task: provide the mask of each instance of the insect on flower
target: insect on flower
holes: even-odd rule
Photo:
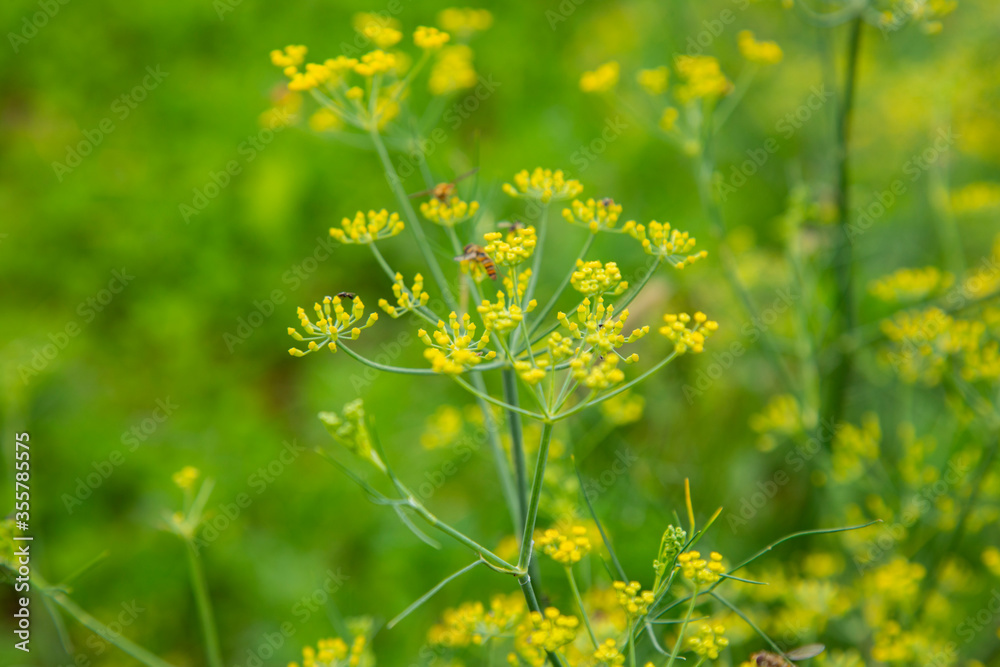
[[[805,660],[815,657],[824,651],[825,647],[823,644],[813,643],[789,651],[785,654],[785,658],[777,654],[765,651],[754,653],[751,657],[751,664],[761,667],[788,667],[793,664],[788,660]]]
[[[497,280],[497,274],[496,267],[493,261],[481,246],[470,243],[463,247],[464,254],[454,257],[455,261],[474,261],[480,264],[492,280]]]
[[[516,218],[511,221],[502,221],[497,224],[498,228],[503,230],[512,231],[525,228],[525,226],[523,222]]]
[[[337,298],[338,297],[342,299],[353,300],[356,298],[356,293],[343,291],[337,294]]]
[[[478,171],[478,167],[456,177],[456,178],[449,182],[440,183],[429,189],[408,195],[411,198],[415,198],[429,195],[443,204],[446,204],[454,193],[458,182],[474,174]]]

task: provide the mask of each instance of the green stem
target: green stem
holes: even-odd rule
[[[540,421],[544,421],[546,417],[539,414],[502,401],[478,390],[462,379],[461,377],[455,376],[454,379],[458,384],[471,393],[488,402],[498,406],[525,416],[531,417]]]
[[[519,568],[527,568],[541,493],[553,427],[553,423],[549,420],[542,423],[542,429],[534,474],[522,538],[518,562]]]
[[[643,381],[650,376],[655,373],[678,356],[678,352],[674,351],[649,370],[639,376],[608,393],[600,396],[594,399],[585,401],[567,411],[552,416],[553,421],[564,419],[588,407],[598,404],[615,396],[629,389],[633,386]]]
[[[487,401],[477,395],[476,399],[484,419],[484,427],[487,431],[488,439],[501,485],[501,490],[512,521],[515,533],[521,530],[523,518],[523,510],[519,500],[519,495],[512,477],[508,461],[499,438],[499,430]],[[486,390],[485,382],[481,374],[473,374],[472,379],[472,384],[476,390],[484,394]]]
[[[572,566],[566,566],[566,571],[572,592],[579,608],[586,628],[594,646],[595,650],[599,647],[599,643],[595,633],[591,625],[590,620],[584,605],[583,600],[578,588]]]
[[[200,557],[194,544],[191,540],[185,540],[188,556],[189,568],[205,644],[206,656],[210,667],[222,667],[223,663],[217,629],[213,614],[204,573]]]
[[[508,409],[508,416],[511,439],[511,454],[514,464],[518,504],[518,512],[519,518],[518,529],[523,532],[527,508],[527,478],[521,417],[517,412]],[[515,375],[513,369],[504,369],[502,373],[504,401],[513,406],[518,405],[518,395]]]
[[[522,575],[525,570],[514,566],[454,528],[439,519],[411,494],[408,492],[407,504],[432,526],[442,532],[448,535],[482,557],[486,563],[500,569],[508,571],[512,574]]]
[[[595,240],[596,235],[591,232],[588,237],[573,263],[572,268],[566,273],[562,282],[557,288],[550,299],[539,313],[533,315],[534,324],[530,328],[530,334],[533,335],[541,325],[545,319],[555,306],[559,298],[571,281],[572,275],[578,261],[583,259]]]
[[[694,592],[691,596],[689,605],[682,625],[668,661],[666,667],[672,667],[681,647],[686,629],[689,623],[698,599],[699,593],[697,585]]]

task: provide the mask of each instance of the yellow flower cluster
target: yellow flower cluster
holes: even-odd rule
[[[421,49],[430,50],[438,49],[444,46],[450,39],[450,35],[446,32],[442,31],[435,27],[420,26],[415,30],[413,38],[415,45]]]
[[[536,536],[535,543],[547,555],[557,562],[566,566],[571,566],[579,561],[591,551],[592,547],[587,535],[586,527],[577,525],[572,527],[569,536],[554,528],[549,529]]]
[[[354,67],[355,72],[365,77],[370,77],[388,72],[396,68],[397,63],[395,54],[383,52],[380,48],[366,54],[362,55],[360,63],[356,64]]]
[[[500,232],[488,232],[484,234],[485,245],[483,250],[491,256],[497,265],[509,267],[516,266],[531,257],[537,243],[536,231],[533,225],[519,228],[515,228],[506,233]]]
[[[343,218],[341,225],[342,229],[330,228],[330,235],[337,241],[344,244],[366,244],[398,235],[404,228],[404,224],[397,213],[390,214],[385,208],[379,211],[370,210],[366,212],[359,211],[353,218]]]
[[[472,218],[479,211],[479,205],[477,201],[466,202],[453,195],[448,202],[442,203],[438,198],[433,198],[420,204],[420,211],[427,220],[446,227],[451,227]]]
[[[699,551],[689,551],[678,555],[677,561],[683,575],[697,585],[710,585],[716,583],[725,571],[722,555],[717,552],[712,552],[708,560],[702,559]]]
[[[683,83],[675,89],[675,95],[680,102],[687,103],[698,99],[719,97],[728,94],[732,89],[732,85],[722,72],[717,58],[709,56],[699,56],[681,55],[676,58],[676,68]]]
[[[836,431],[831,447],[831,461],[834,479],[840,482],[852,480],[863,474],[866,461],[878,461],[880,451],[881,431],[877,414],[867,412],[862,419],[861,428],[848,423],[841,424]]]
[[[598,260],[588,261],[577,259],[576,268],[571,275],[571,284],[574,289],[587,297],[591,297],[601,294],[607,294],[618,295],[625,291],[629,285],[628,281],[623,281],[620,270],[615,262],[602,263]]]
[[[617,667],[623,665],[625,661],[625,655],[619,650],[615,639],[609,638],[599,645],[592,656],[600,663],[612,667]]]
[[[271,61],[275,65],[283,68],[300,66],[304,61],[305,56],[308,51],[307,47],[303,45],[290,45],[280,50],[273,50],[270,54]]]
[[[622,333],[629,314],[627,308],[615,319],[613,306],[605,306],[603,298],[599,296],[594,303],[587,297],[580,305],[572,318],[561,312],[556,317],[569,332],[568,337],[554,331],[550,336],[547,343],[550,357],[555,361],[570,358],[569,367],[575,380],[592,389],[605,389],[624,380],[624,373],[616,367],[621,357],[616,350],[625,344],[634,342],[648,333],[649,326],[634,330],[627,337]],[[628,364],[638,360],[638,355],[634,354],[624,359]]]
[[[352,22],[355,30],[381,49],[388,49],[401,41],[403,36],[400,23],[393,18],[375,13],[363,12],[355,14]]]
[[[488,330],[477,340],[475,335],[476,326],[467,312],[460,319],[456,312],[451,312],[447,324],[442,320],[438,321],[436,330],[432,332],[433,338],[423,329],[418,330],[418,336],[428,347],[424,352],[425,358],[431,362],[432,369],[438,373],[457,375],[485,360],[493,359],[497,354],[493,351],[482,352],[489,342],[490,335]]]
[[[491,12],[485,9],[463,8],[448,8],[438,13],[437,22],[443,29],[452,33],[461,34],[487,30],[493,25],[493,16]]]
[[[400,273],[395,273],[392,289],[397,305],[393,306],[385,299],[380,299],[377,304],[391,317],[395,319],[415,309],[425,305],[429,299],[429,294],[423,291],[424,280],[422,274],[415,274],[413,285],[409,288],[405,287],[404,276]]]
[[[177,472],[171,477],[175,485],[184,490],[188,490],[192,488],[195,482],[200,475],[200,471],[195,467],[191,466],[186,466]]]
[[[345,641],[339,638],[334,638],[319,640],[316,647],[307,646],[303,648],[301,667],[369,667],[374,665],[374,661],[367,649],[365,636],[357,635],[349,647]],[[288,667],[300,667],[298,662],[289,662]]]
[[[941,293],[948,289],[954,282],[954,276],[935,267],[931,266],[917,269],[901,269],[891,274],[873,281],[869,284],[869,292],[877,298],[885,302],[891,303],[919,301]]]
[[[675,351],[679,354],[683,354],[689,351],[696,353],[703,353],[705,340],[718,329],[718,322],[708,320],[705,313],[697,312],[692,316],[686,313],[664,315],[665,325],[660,328],[659,332],[673,342],[675,346]],[[694,327],[687,326],[693,321]]]
[[[742,56],[747,60],[753,63],[769,65],[779,63],[783,58],[783,52],[780,46],[776,42],[770,41],[757,41],[751,31],[747,30],[742,30],[737,36],[739,50]]]
[[[620,69],[619,63],[615,61],[610,61],[599,66],[593,71],[584,72],[581,76],[579,84],[582,92],[589,93],[603,93],[612,90],[616,85],[619,79]]]
[[[522,621],[525,610],[524,600],[519,592],[508,595],[497,595],[492,597],[488,611],[481,602],[467,602],[454,609],[447,609],[442,615],[442,622],[431,627],[428,633],[428,642],[433,645],[456,648],[483,644],[494,637],[508,634]]]
[[[562,214],[564,219],[571,224],[588,228],[593,234],[601,231],[610,231],[614,229],[622,211],[622,206],[615,203],[611,198],[604,198],[596,201],[592,198],[584,202],[575,199],[568,208],[563,209]]]
[[[346,404],[342,409],[342,415],[332,412],[321,412],[318,416],[321,422],[333,438],[358,457],[370,462],[380,470],[385,472],[385,465],[372,447],[372,440],[366,420],[363,399],[357,399]]]
[[[718,659],[720,651],[729,645],[729,640],[724,636],[725,626],[720,623],[714,623],[702,622],[695,633],[686,639],[687,647],[698,655],[707,657],[712,660]]]
[[[461,433],[465,422],[461,411],[453,406],[445,404],[438,407],[425,421],[425,426],[420,438],[420,443],[423,448],[429,450],[440,449],[452,445]]]
[[[435,61],[429,77],[428,86],[431,93],[439,96],[475,86],[477,79],[477,75],[473,65],[473,50],[464,43],[443,48],[436,54]]]
[[[496,303],[486,299],[477,307],[487,331],[494,331],[500,334],[506,333],[516,328],[522,321],[525,314],[532,311],[537,305],[537,301],[533,299],[522,308],[521,303],[531,275],[530,269],[518,274],[517,279],[516,293],[514,282],[510,275],[504,276],[503,281],[506,292],[498,290]]]
[[[802,432],[803,426],[801,410],[796,398],[790,394],[781,394],[772,398],[760,413],[756,413],[750,416],[749,425],[752,430],[759,434],[758,447],[761,451],[770,451],[776,446],[777,442],[772,433],[789,436]]]
[[[520,657],[534,667],[540,667],[546,662],[546,651],[553,652],[570,643],[575,639],[580,620],[574,616],[561,614],[556,607],[547,607],[543,613],[531,612],[526,620],[517,630],[514,643],[515,650]]]
[[[655,601],[655,597],[653,592],[648,590],[641,590],[641,584],[636,581],[627,583],[623,581],[615,581],[613,585],[619,605],[625,610],[626,614],[629,618],[636,618],[645,615],[648,611],[650,607]]]
[[[636,77],[638,83],[648,94],[653,96],[662,94],[667,90],[669,79],[669,69],[665,66],[661,66],[653,69],[644,69],[639,71]]]
[[[647,225],[638,224],[634,221],[629,221],[623,226],[623,230],[641,243],[644,251],[648,254],[660,257],[671,263],[675,268],[682,269],[700,259],[707,257],[707,251],[693,252],[697,240],[691,237],[688,232],[682,232],[671,227],[670,223],[660,223],[654,220]]]
[[[536,199],[544,203],[574,198],[582,192],[583,186],[578,180],[566,178],[562,170],[543,169],[539,167],[530,173],[526,169],[514,175],[513,184],[505,183],[502,187],[503,191],[511,197]]]
[[[670,132],[674,130],[676,125],[676,122],[679,116],[678,110],[674,107],[668,107],[664,109],[659,120],[658,124],[661,129],[666,132]]]
[[[298,342],[309,341],[305,351],[293,347],[288,350],[292,356],[301,357],[319,349],[326,344],[332,352],[337,352],[337,341],[345,336],[352,340],[357,339],[361,331],[374,325],[378,318],[378,313],[371,313],[364,325],[359,325],[364,315],[364,306],[360,298],[354,297],[350,299],[352,306],[350,313],[345,309],[339,296],[332,297],[326,296],[322,305],[317,302],[314,306],[317,318],[315,323],[311,322],[303,307],[298,307],[297,312],[302,330],[306,335],[302,335],[293,327],[288,328],[288,334]]]
[[[611,423],[616,426],[622,426],[639,421],[643,415],[645,404],[645,400],[643,396],[635,394],[630,391],[626,391],[600,403],[599,408],[603,416]]]
[[[1000,206],[1000,183],[986,182],[976,182],[965,186],[951,193],[950,200],[950,206],[952,211],[957,214],[966,214],[994,208]]]

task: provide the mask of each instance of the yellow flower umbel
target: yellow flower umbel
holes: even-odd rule
[[[599,645],[593,655],[594,659],[601,664],[611,667],[618,667],[625,664],[625,655],[618,649],[616,640],[611,637]]]
[[[986,182],[975,182],[953,191],[950,196],[950,205],[952,212],[958,215],[972,213],[995,208],[1000,206],[1000,183]]]
[[[549,529],[536,536],[535,543],[543,552],[557,562],[568,567],[578,562],[591,551],[592,547],[587,535],[587,529],[583,526],[572,526],[569,536],[556,529]]]
[[[676,68],[683,82],[675,91],[676,98],[683,103],[691,102],[699,99],[719,97],[728,94],[732,89],[732,84],[721,71],[718,60],[710,56],[697,56],[681,55],[676,58]]]
[[[440,49],[436,55],[434,64],[429,75],[428,86],[431,93],[439,96],[475,86],[477,81],[477,74],[473,66],[473,50],[465,44],[458,44]]]
[[[619,63],[615,61],[610,61],[599,66],[593,71],[584,72],[581,76],[579,84],[581,91],[588,93],[601,93],[610,91],[615,87],[619,79],[620,69]]]
[[[430,50],[438,49],[444,46],[450,39],[450,35],[434,27],[419,26],[415,31],[413,36],[414,44],[421,49]]]
[[[770,65],[779,63],[783,58],[783,52],[780,46],[776,42],[770,41],[757,41],[751,31],[747,30],[742,30],[737,36],[738,45],[741,55],[750,62],[758,64]]]
[[[191,489],[197,479],[200,475],[200,471],[196,467],[190,466],[186,466],[179,471],[175,473],[172,477],[174,484],[183,490],[187,491]]]
[[[627,221],[623,227],[623,231],[642,243],[643,250],[648,254],[659,257],[671,263],[675,268],[682,269],[700,259],[707,257],[707,251],[693,252],[696,242],[687,232],[682,232],[671,227],[670,223],[660,223],[654,220],[646,225],[638,224],[634,221]]]
[[[356,399],[343,407],[341,416],[334,412],[322,412],[317,415],[332,437],[358,457],[370,462],[381,471],[386,472],[385,466],[372,446],[372,440],[365,417],[364,405],[362,399]]]
[[[516,289],[513,278],[509,275],[504,276],[503,280],[505,291],[497,291],[497,299],[494,303],[485,298],[477,309],[487,330],[502,334],[512,331],[522,322],[525,314],[532,311],[537,305],[537,301],[533,299],[522,308],[521,304],[531,275],[531,269],[518,273]]]
[[[677,561],[683,575],[697,586],[715,584],[725,571],[722,555],[716,552],[711,552],[709,560],[702,559],[699,551],[689,551],[678,555]]]
[[[848,423],[840,424],[831,443],[831,460],[834,479],[840,482],[856,479],[864,472],[866,461],[878,460],[880,451],[881,431],[878,417],[873,413],[867,413],[863,416],[861,428]]]
[[[576,636],[579,620],[574,616],[562,615],[556,607],[547,607],[543,613],[531,612],[528,617],[517,630],[514,641],[515,652],[532,667],[540,667],[546,662],[546,652],[554,652],[572,642]]]
[[[954,282],[954,276],[935,267],[931,266],[917,269],[901,269],[891,274],[873,281],[869,285],[869,292],[874,296],[882,301],[889,303],[897,303],[919,301],[929,297],[938,295],[947,290]]]
[[[628,583],[621,581],[615,581],[613,585],[619,603],[625,611],[628,617],[632,619],[645,615],[655,600],[654,592],[650,591],[643,591],[639,582],[635,581]]]
[[[372,77],[378,74],[383,74],[391,71],[395,69],[397,65],[396,56],[391,53],[387,53],[380,49],[377,49],[365,54],[361,57],[361,61],[354,66],[354,71],[358,74],[364,77]]]
[[[356,31],[368,39],[380,49],[388,49],[401,41],[403,36],[400,23],[393,18],[375,13],[363,12],[354,15],[353,24]]]
[[[554,331],[548,338],[549,355],[555,362],[570,358],[569,367],[573,378],[582,385],[595,390],[606,389],[624,380],[624,372],[616,367],[621,359],[630,364],[638,360],[637,353],[623,358],[617,350],[625,344],[634,342],[650,331],[648,326],[633,330],[627,338],[622,332],[629,314],[627,308],[615,319],[613,306],[604,306],[603,297],[598,296],[595,302],[586,297],[577,309],[573,318],[561,312],[556,317],[569,333],[568,337]]]
[[[420,211],[427,220],[446,227],[451,227],[472,218],[479,211],[479,203],[475,201],[466,202],[453,195],[447,203],[443,203],[436,197],[420,204]]]
[[[718,659],[720,651],[729,645],[729,640],[724,636],[725,626],[720,623],[703,622],[699,626],[697,632],[686,639],[687,648],[693,651],[700,656],[704,656],[712,660]]]
[[[317,319],[315,323],[311,322],[303,307],[297,308],[303,335],[293,327],[288,327],[288,334],[297,341],[308,341],[307,350],[300,350],[294,347],[288,350],[292,356],[301,357],[318,350],[326,344],[332,352],[337,352],[337,341],[342,338],[357,339],[361,331],[372,326],[378,319],[377,313],[370,314],[364,325],[359,325],[364,315],[364,306],[360,298],[356,297],[350,300],[352,307],[350,313],[345,309],[339,296],[332,297],[326,296],[322,305],[318,303],[314,304]]]
[[[480,602],[466,602],[456,608],[445,609],[440,622],[432,626],[428,632],[428,641],[431,645],[457,648],[484,645],[492,638],[507,635],[524,620],[526,608],[523,596],[519,592],[508,595],[497,595],[492,598],[488,609]]]
[[[621,281],[621,273],[615,262],[603,263],[597,260],[589,261],[577,259],[576,268],[571,275],[571,284],[574,289],[589,298],[601,294],[619,295],[628,288],[628,281]]]
[[[380,211],[369,210],[367,213],[359,211],[353,219],[345,217],[341,223],[342,229],[330,228],[330,235],[337,241],[343,244],[367,244],[398,235],[404,228],[404,224],[397,213],[390,214],[385,208]]]
[[[272,63],[276,66],[285,68],[292,67],[298,67],[304,62],[304,58],[308,51],[307,47],[303,45],[288,45],[284,49],[271,51],[270,56]]]
[[[379,299],[378,306],[395,319],[415,309],[425,305],[429,299],[429,294],[423,291],[423,278],[421,274],[416,274],[412,286],[407,289],[402,273],[395,273],[392,290],[396,300],[396,306],[392,306],[386,299]]]
[[[584,202],[575,199],[568,208],[563,209],[562,214],[564,219],[571,224],[588,228],[593,234],[602,231],[614,231],[623,207],[609,198],[597,200],[591,198]]]
[[[521,228],[516,228],[506,233],[500,232],[489,232],[483,235],[486,242],[483,250],[491,256],[497,265],[507,267],[516,266],[531,257],[537,242],[536,231],[533,225]]]
[[[637,82],[649,95],[654,96],[662,94],[667,90],[669,78],[669,69],[665,66],[661,66],[656,68],[640,70],[637,75]]]
[[[475,336],[476,327],[467,312],[460,319],[456,312],[451,312],[448,323],[438,320],[437,329],[430,335],[423,329],[418,330],[418,335],[428,347],[424,352],[425,358],[431,362],[432,369],[438,373],[457,375],[468,369],[478,365],[481,361],[493,359],[497,353],[493,351],[482,352],[491,338],[488,330],[477,340]]]
[[[307,646],[303,648],[301,667],[371,667],[375,664],[373,656],[368,648],[366,638],[362,635],[357,635],[349,646],[342,638],[331,638],[318,641],[316,647]],[[293,661],[288,663],[288,667],[300,667],[299,663]]]
[[[676,353],[683,354],[689,351],[693,353],[703,353],[705,340],[718,329],[718,322],[708,320],[704,313],[696,312],[694,316],[684,313],[664,315],[665,325],[660,328],[659,332],[674,343]],[[694,327],[689,326],[694,321]]]
[[[562,170],[543,169],[539,167],[530,173],[526,169],[514,175],[513,184],[505,183],[502,187],[503,191],[511,197],[535,199],[544,203],[574,198],[582,192],[584,186],[576,179],[566,179]]]
[[[493,16],[491,12],[485,9],[463,8],[447,8],[438,13],[437,22],[441,28],[460,37],[466,37],[472,33],[488,30],[493,25]]]

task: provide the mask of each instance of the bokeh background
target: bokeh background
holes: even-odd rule
[[[268,59],[269,50],[301,42],[322,58],[353,37],[351,16],[380,8],[360,2],[52,2],[11,1],[0,7],[6,42],[0,49],[0,340],[3,505],[9,505],[13,432],[29,430],[33,449],[33,566],[55,583],[103,554],[104,558],[71,583],[73,599],[108,623],[134,600],[142,610],[123,633],[176,665],[202,665],[199,632],[181,542],[160,527],[182,501],[170,475],[188,464],[217,480],[210,509],[247,492],[254,500],[211,544],[204,557],[227,664],[244,665],[268,633],[290,619],[297,630],[268,664],[285,664],[306,644],[332,633],[336,618],[368,614],[386,620],[465,561],[458,548],[431,551],[335,470],[307,451],[262,485],[256,471],[275,461],[287,441],[309,447],[329,441],[315,415],[362,396],[400,467],[416,485],[451,456],[419,446],[428,418],[443,404],[465,407],[471,400],[449,381],[379,375],[357,387],[358,366],[343,354],[289,358],[286,327],[295,323],[295,307],[344,289],[360,293],[371,306],[390,290],[367,252],[343,247],[315,266],[307,261],[331,224],[359,209],[394,207],[374,152],[317,134],[302,125],[281,130],[249,160],[245,142],[257,135],[281,75]],[[708,47],[732,78],[742,68],[735,35],[744,28],[783,45],[785,61],[762,72],[727,126],[718,147],[721,173],[775,136],[780,149],[724,207],[744,274],[768,296],[780,282],[781,218],[794,185],[808,181],[818,201],[831,200],[834,104],[824,106],[787,140],[775,127],[838,70],[845,32],[815,30],[778,2],[610,2],[485,3],[495,24],[474,41],[476,70],[498,85],[429,158],[441,180],[478,164],[478,196],[499,218],[519,212],[498,190],[521,168],[560,167],[586,184],[588,194],[622,201],[627,218],[668,220],[697,237],[711,256],[688,270],[658,277],[645,318],[695,305],[723,323],[719,349],[738,339],[746,318],[722,279],[687,157],[643,125],[653,111],[632,106],[633,115],[579,89],[579,74],[613,58],[625,72],[666,63],[726,8],[736,17]],[[958,134],[953,149],[895,203],[858,245],[859,285],[896,268],[945,262],[931,199],[964,184],[998,179],[1000,10],[993,2],[962,2],[938,35],[911,27],[884,35],[868,26],[861,54],[852,176],[857,201],[868,202],[946,127]],[[625,444],[642,460],[600,494],[597,504],[628,569],[648,568],[663,528],[682,507],[684,477],[690,477],[700,511],[737,506],[781,465],[785,451],[761,452],[749,421],[781,387],[756,344],[692,405],[681,392],[713,359],[689,358],[645,385],[646,418],[596,441],[579,465],[597,477]],[[465,463],[427,501],[434,510],[494,545],[510,531],[496,479],[485,451]],[[815,526],[820,487],[805,473],[796,476],[741,529],[720,526],[714,543],[721,551],[746,554],[786,533]],[[77,655],[65,655],[39,599],[35,601],[34,652],[27,658],[2,641],[0,662],[13,665],[132,664],[131,659],[69,622]],[[410,664],[436,611],[465,599],[507,589],[508,581],[482,575],[446,591],[376,644],[384,664]],[[961,252],[970,266],[989,253],[998,222],[989,208],[958,219]],[[860,373],[868,383],[848,395],[851,418],[890,401],[897,385],[868,358]],[[205,208],[186,220],[180,209],[233,159],[242,169]],[[346,576],[332,600],[302,622],[295,605],[323,585],[331,571]],[[68,505],[66,498],[117,450],[124,458],[87,498]],[[407,29],[432,22],[445,3],[405,3],[398,17]],[[643,259],[624,238],[599,243],[602,254],[633,270]],[[555,238],[554,274],[574,256],[582,235],[566,227]],[[361,348],[373,355],[405,326],[388,320],[366,332]],[[391,263],[412,272],[420,264],[401,238],[384,246]],[[68,173],[53,165],[89,135],[101,139]],[[914,392],[913,409],[933,427],[944,399]],[[592,160],[580,160],[609,122],[625,126]],[[141,84],[151,68],[164,76],[130,107],[122,97]],[[420,346],[410,346],[396,363],[421,365]],[[34,34],[23,22],[39,12],[52,14]],[[568,442],[595,424],[593,417],[560,436]],[[134,277],[109,299],[116,271]],[[13,610],[13,593],[4,586],[0,606]],[[163,422],[149,421],[163,404],[172,406]],[[424,187],[416,174],[405,182],[411,191]],[[260,310],[260,326],[242,328]]]

